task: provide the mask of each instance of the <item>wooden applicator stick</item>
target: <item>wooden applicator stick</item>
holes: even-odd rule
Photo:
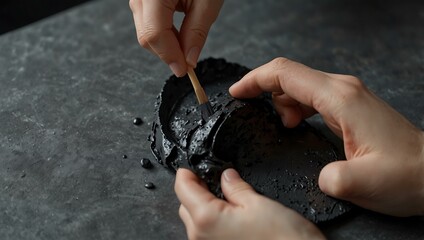
[[[193,69],[194,68],[189,67],[188,70],[188,75],[189,77],[195,92],[197,99],[199,103],[203,120],[205,120],[205,122],[207,118],[213,114],[213,110],[207,96],[198,79]]]

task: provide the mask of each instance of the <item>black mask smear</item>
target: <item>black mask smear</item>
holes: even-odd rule
[[[215,113],[204,122],[188,77],[180,78],[173,76],[166,82],[157,102],[157,120],[153,124],[151,137],[151,149],[158,162],[173,170],[183,167],[192,169],[198,176],[206,182],[211,192],[222,199],[223,195],[220,186],[221,173],[227,168],[232,167],[238,171],[243,179],[254,187],[256,191],[293,209],[314,222],[320,222],[332,219],[350,210],[351,204],[326,196],[318,187],[318,177],[322,168],[330,162],[344,158],[333,144],[307,123],[303,122],[296,128],[288,129],[283,126],[279,117],[274,111],[268,94],[249,100],[238,100],[231,97],[228,92],[229,87],[250,70],[235,63],[228,63],[224,60],[209,58],[199,63],[196,72],[209,98]]]

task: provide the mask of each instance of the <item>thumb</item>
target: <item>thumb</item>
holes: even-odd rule
[[[236,170],[229,168],[224,171],[221,178],[221,187],[225,197],[228,202],[240,205],[244,203],[250,197],[257,194],[251,186],[242,179]]]
[[[193,1],[193,2],[185,17],[180,30],[180,42],[187,62],[190,66],[195,67],[201,51],[204,45],[210,28],[213,23],[216,19],[218,15],[223,2],[222,0],[215,0],[213,1]]]
[[[372,193],[372,187],[376,186],[374,181],[375,179],[373,176],[370,164],[367,164],[365,169],[361,163],[361,159],[352,159],[348,161],[345,160],[333,162],[326,165],[321,171],[319,178],[319,188],[325,193],[333,197],[349,201],[351,201],[355,198],[368,195]]]

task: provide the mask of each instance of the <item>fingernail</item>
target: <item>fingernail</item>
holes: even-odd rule
[[[176,62],[172,62],[174,63],[170,63],[169,66],[171,70],[177,77],[181,77],[185,74],[184,69],[181,65]]]
[[[229,182],[240,179],[240,175],[235,170],[230,168],[231,169],[227,169],[223,172],[224,178],[227,182]]]
[[[200,54],[200,48],[198,47],[192,47],[189,51],[186,58],[187,63],[191,66],[195,68],[196,67],[198,58]]]

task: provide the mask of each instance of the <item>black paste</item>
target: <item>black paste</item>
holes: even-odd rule
[[[210,190],[217,196],[222,197],[220,186],[220,177],[223,170],[232,166],[239,172],[243,179],[249,183],[260,193],[296,210],[307,218],[315,222],[330,220],[350,210],[351,206],[345,202],[334,199],[321,192],[318,186],[318,176],[323,166],[330,162],[343,158],[338,149],[306,122],[302,122],[298,127],[291,129],[285,128],[274,111],[268,95],[245,101],[234,99],[228,94],[228,88],[250,70],[237,64],[229,63],[222,59],[209,58],[199,63],[196,72],[208,96],[215,113],[205,122],[200,125],[201,115],[189,79],[172,76],[165,84],[157,102],[157,119],[153,124],[151,138],[151,149],[158,162],[174,170],[180,167],[191,168],[202,179],[206,182]]]
[[[150,189],[154,189],[155,187],[155,185],[151,182],[146,182],[144,186],[145,188]]]
[[[136,125],[141,125],[143,122],[141,118],[137,117],[133,119],[133,124]]]
[[[146,158],[142,158],[140,162],[141,166],[144,168],[148,169],[152,167],[153,167],[153,166],[150,160]]]

